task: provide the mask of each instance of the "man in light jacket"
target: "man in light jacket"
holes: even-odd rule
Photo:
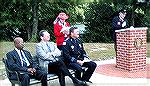
[[[65,86],[65,76],[69,76],[72,80],[74,84],[75,85],[80,86],[85,85],[85,83],[77,79],[71,75],[68,69],[65,65],[61,58],[62,58],[61,55],[61,51],[59,50],[54,42],[49,42],[50,38],[50,34],[45,30],[41,30],[39,33],[41,39],[40,44],[39,42],[36,46],[36,54],[39,58],[39,63],[40,67],[45,69],[48,73],[56,73],[54,74],[58,75],[60,84],[61,86]]]

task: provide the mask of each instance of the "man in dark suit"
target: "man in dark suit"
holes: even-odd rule
[[[31,77],[36,79],[41,80],[42,86],[47,86],[47,73],[43,71],[40,70],[36,64],[32,59],[32,57],[30,53],[31,52],[29,52],[25,50],[23,50],[23,39],[20,37],[16,37],[14,40],[15,49],[11,51],[6,54],[7,59],[8,69],[13,70],[11,71],[16,71],[22,73],[24,73],[19,75],[20,81],[22,86],[29,86],[30,80]],[[16,79],[16,75],[12,74],[11,74],[10,78],[12,79]]]

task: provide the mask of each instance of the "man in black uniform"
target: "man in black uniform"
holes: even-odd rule
[[[125,19],[127,12],[126,14],[126,10],[125,9],[121,9],[119,12],[119,15],[114,17],[112,21],[113,34],[113,38],[115,50],[116,52],[116,34],[115,30],[118,30],[123,29],[128,27],[128,23],[126,17]]]
[[[67,66],[72,69],[76,71],[76,77],[81,80],[87,82],[92,82],[88,80],[91,78],[91,77],[93,73],[94,72],[97,65],[97,64],[90,59],[89,58],[86,53],[83,47],[83,45],[81,41],[80,41],[78,37],[79,37],[79,29],[76,27],[71,27],[69,31],[69,35],[70,37],[65,40],[63,48],[63,53]],[[86,67],[87,68],[86,72],[83,68],[82,70],[82,67]],[[81,73],[83,73],[82,75],[81,77]]]

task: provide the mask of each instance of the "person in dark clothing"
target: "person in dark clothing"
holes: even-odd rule
[[[21,82],[21,86],[29,86],[30,80],[30,78],[34,78],[40,80],[41,80],[42,86],[47,86],[47,73],[45,71],[41,71],[40,69],[33,60],[31,55],[30,52],[27,51],[23,49],[23,39],[20,37],[16,37],[14,40],[15,49],[14,50],[9,52],[6,54],[8,66],[8,70],[9,69],[13,71],[16,71],[21,73],[23,73],[19,75],[20,81]],[[17,78],[15,74],[13,72],[10,77],[10,79],[15,79]]]
[[[89,81],[93,73],[94,72],[97,65],[97,64],[90,59],[86,53],[83,47],[83,45],[81,41],[79,39],[79,29],[76,27],[71,27],[69,31],[69,35],[70,37],[66,39],[64,44],[63,47],[63,53],[66,63],[67,66],[72,69],[76,71],[76,77],[80,80],[87,82],[92,82],[90,81]],[[87,70],[82,69],[83,67],[87,68]]]
[[[127,19],[126,18],[126,13],[127,15],[126,10],[122,9],[119,11],[119,15],[114,17],[112,21],[113,37],[114,44],[115,52],[116,50],[116,34],[115,30],[118,30],[127,28],[129,26],[128,23]]]

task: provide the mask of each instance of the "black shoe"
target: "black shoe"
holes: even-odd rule
[[[85,81],[84,80],[85,84],[84,86],[89,86],[93,84],[91,81]]]
[[[86,86],[86,83],[84,81],[78,80],[75,82],[74,81],[74,86]]]
[[[86,82],[90,83],[94,83],[91,81],[86,81]]]

